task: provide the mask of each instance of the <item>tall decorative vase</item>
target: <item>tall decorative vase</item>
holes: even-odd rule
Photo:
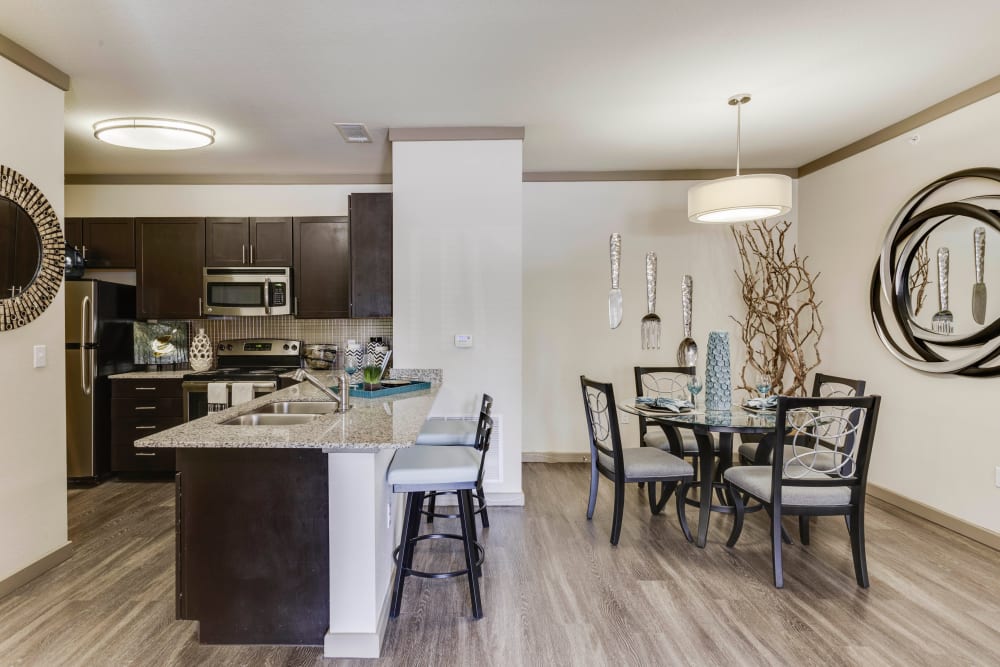
[[[200,372],[211,369],[213,362],[213,349],[211,340],[203,328],[199,328],[197,334],[192,340],[189,351],[189,360],[192,370]]]
[[[706,394],[706,409],[714,411],[727,411],[731,409],[732,401],[730,350],[728,331],[711,331],[709,335],[706,356],[705,386]]]

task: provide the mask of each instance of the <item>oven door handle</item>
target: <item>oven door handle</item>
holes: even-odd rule
[[[265,277],[264,282],[264,311],[266,315],[270,315],[270,288],[271,282],[269,277]]]

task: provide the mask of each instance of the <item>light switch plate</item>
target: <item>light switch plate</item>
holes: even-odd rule
[[[33,348],[33,368],[42,368],[47,366],[47,345],[35,345]]]
[[[473,340],[471,335],[457,334],[454,339],[455,346],[459,348],[471,348],[473,345]]]

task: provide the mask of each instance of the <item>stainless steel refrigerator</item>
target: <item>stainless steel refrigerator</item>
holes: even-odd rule
[[[66,281],[66,318],[65,322],[67,397],[67,475],[71,482],[96,482],[110,473],[111,431],[111,392],[110,375],[133,370],[133,324],[135,316],[135,287],[96,280]]]

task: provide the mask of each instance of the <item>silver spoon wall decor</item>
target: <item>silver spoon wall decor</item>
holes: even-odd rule
[[[677,353],[677,365],[691,367],[696,365],[698,353],[698,347],[695,341],[691,336],[692,326],[693,292],[693,283],[691,275],[683,275],[681,291],[682,315],[682,321],[684,337],[679,345]]]

